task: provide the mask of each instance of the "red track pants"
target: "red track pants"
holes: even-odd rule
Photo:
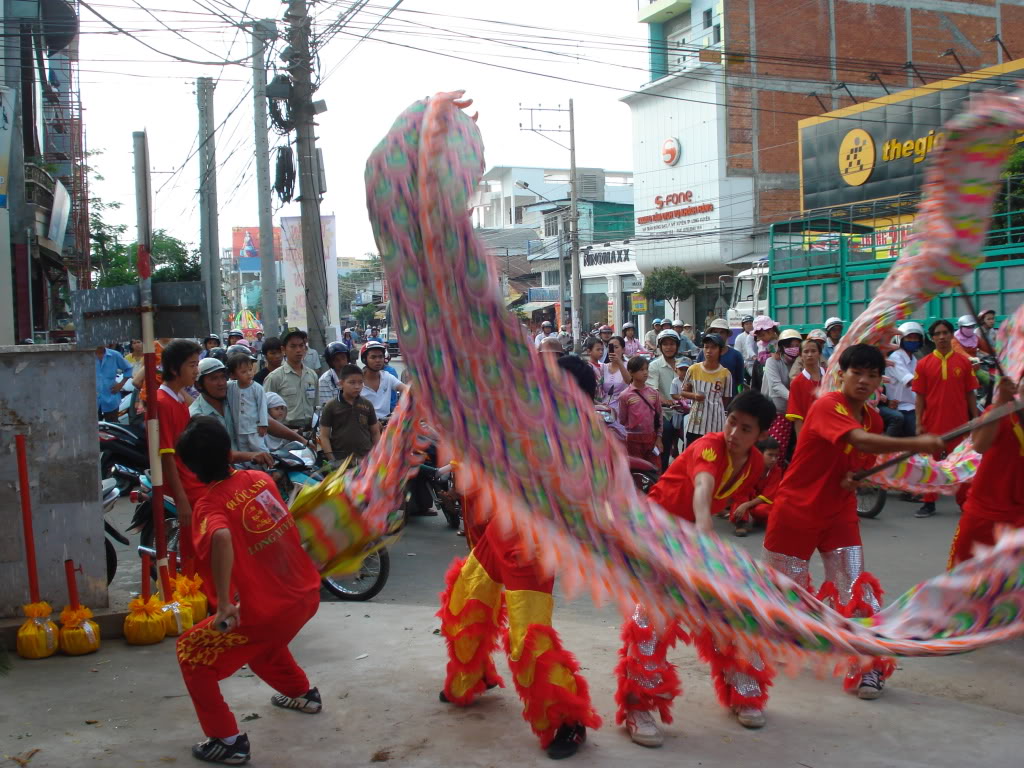
[[[204,733],[207,737],[224,738],[239,733],[236,720],[220,692],[219,681],[230,676],[247,663],[253,673],[281,694],[292,697],[302,696],[310,689],[309,681],[288,650],[288,645],[319,608],[319,592],[312,592],[285,614],[256,625],[242,625],[228,632],[219,632],[211,627],[212,616],[196,625],[177,639],[177,654],[181,672]]]

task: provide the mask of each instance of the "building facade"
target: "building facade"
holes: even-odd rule
[[[634,174],[636,219],[636,262],[642,273],[665,265],[685,268],[705,286],[694,298],[680,304],[684,319],[699,321],[724,305],[723,275],[730,275],[767,254],[767,224],[801,214],[801,165],[796,137],[798,121],[906,89],[961,75],[966,71],[1003,64],[1007,54],[994,35],[1006,40],[1024,39],[1024,6],[989,0],[971,4],[948,0],[817,0],[780,3],[776,0],[641,0],[638,21],[647,26],[650,49],[648,83],[624,98],[633,115]],[[796,34],[796,25],[812,34]]]

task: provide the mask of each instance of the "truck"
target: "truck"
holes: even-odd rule
[[[804,334],[823,325],[828,317],[838,317],[849,323],[865,310],[907,241],[911,227],[909,215],[895,216],[880,227],[829,216],[815,216],[774,223],[769,230],[769,253],[735,276],[720,277],[722,291],[732,290],[727,319],[734,333],[740,330],[742,316],[770,315],[783,328],[794,328]],[[1015,197],[1001,195],[983,251],[986,260],[968,276],[965,287],[978,311],[994,309],[999,322],[1024,303],[1024,212],[1006,203],[1020,197],[1019,191]],[[953,320],[970,311],[958,292],[949,291],[926,304],[914,318],[926,326],[938,318]],[[1007,187],[1016,180],[1015,190],[1020,190],[1021,177],[1007,178]]]

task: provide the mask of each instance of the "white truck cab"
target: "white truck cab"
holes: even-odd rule
[[[726,317],[731,329],[741,329],[741,319],[745,316],[756,316],[769,314],[769,267],[767,259],[755,263],[752,267],[738,273],[735,278],[733,287],[732,298]]]

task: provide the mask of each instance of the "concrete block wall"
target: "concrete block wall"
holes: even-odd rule
[[[21,616],[21,606],[29,600],[15,445],[15,434],[26,434],[35,541],[41,594],[58,612],[68,601],[63,562],[68,556],[84,569],[77,577],[82,603],[94,609],[107,607],[106,571],[100,482],[94,352],[67,345],[0,346],[0,547],[0,617]]]

